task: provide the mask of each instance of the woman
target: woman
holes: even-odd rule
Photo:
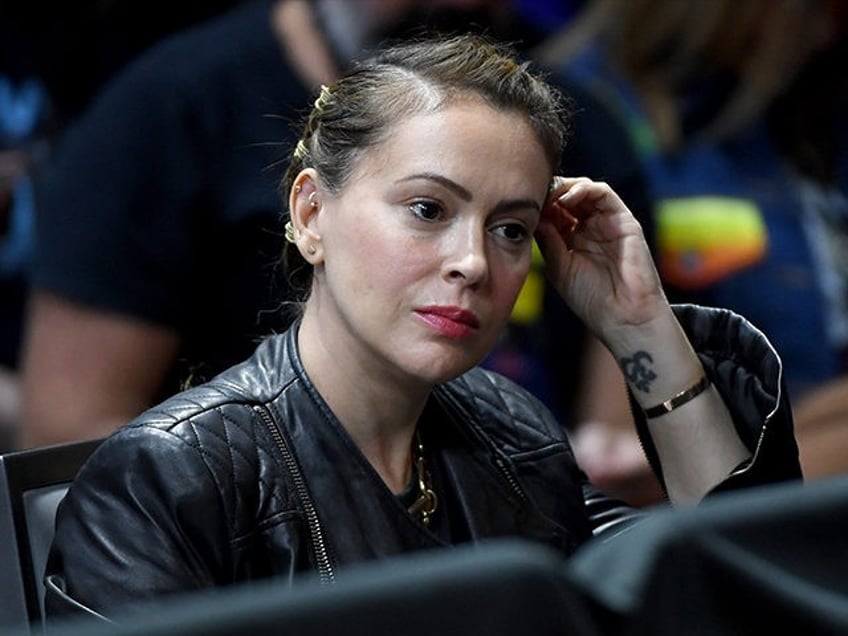
[[[591,537],[639,516],[591,488],[574,461],[564,432],[541,403],[508,380],[473,367],[494,347],[530,265],[532,238],[539,241],[554,285],[621,363],[636,401],[648,414],[645,442],[673,502],[694,502],[715,488],[798,477],[797,454],[781,392],[779,359],[763,337],[736,315],[688,307],[678,311],[702,351],[699,358],[663,294],[638,223],[609,187],[583,179],[553,177],[565,131],[558,94],[497,46],[474,36],[389,47],[319,94],[282,185],[288,201],[286,261],[293,283],[306,290],[301,316],[290,330],[264,341],[251,359],[145,413],[104,442],[83,468],[61,507],[48,572],[48,605],[54,614],[70,607],[113,615],[121,605],[181,591],[274,576],[290,580],[305,571],[330,581],[339,567],[388,555],[494,537],[517,536],[555,546],[567,556]]]

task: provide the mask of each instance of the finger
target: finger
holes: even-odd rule
[[[555,176],[552,181],[550,189],[550,198],[557,198],[580,183],[592,183],[592,180],[587,177],[582,176],[578,177],[573,177]]]
[[[560,231],[572,230],[579,222],[577,218],[571,211],[568,206],[563,204],[562,197],[579,183],[584,182],[589,182],[588,178],[582,177],[573,178],[559,177],[554,177],[551,185],[549,194],[542,211],[542,217],[551,220]]]
[[[543,209],[542,214],[542,219],[552,223],[557,230],[563,233],[571,233],[579,223],[579,219],[573,215],[569,208],[561,204],[558,200],[550,201]]]
[[[573,249],[573,243],[574,239],[573,232],[569,227],[557,227],[552,221],[543,219],[539,224],[534,237],[542,253],[545,262],[556,267],[563,257]]]
[[[551,204],[555,203],[568,209],[569,213],[576,218],[581,219],[599,212],[616,211],[625,206],[609,185],[604,182],[596,182],[584,177],[576,178],[558,178],[554,180],[549,200]]]
[[[580,220],[571,213],[570,209],[564,206],[557,201],[553,201],[543,210],[542,221],[547,222],[565,242],[568,249],[572,249],[574,236],[581,226]]]

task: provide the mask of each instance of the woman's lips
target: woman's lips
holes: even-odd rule
[[[429,326],[441,334],[450,338],[460,339],[470,336],[477,332],[480,326],[479,320],[473,312],[455,306],[428,306],[415,309],[415,313]]]

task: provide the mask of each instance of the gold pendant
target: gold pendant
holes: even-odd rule
[[[422,524],[427,526],[438,505],[438,500],[437,496],[430,486],[430,476],[426,468],[424,457],[424,450],[417,431],[416,434],[415,465],[417,476],[418,486],[420,494],[416,500],[408,509],[409,513],[414,516],[420,516]]]

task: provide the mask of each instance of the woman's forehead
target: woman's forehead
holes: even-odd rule
[[[534,184],[542,179],[545,189],[552,173],[544,148],[527,118],[518,113],[496,109],[481,101],[451,103],[434,111],[420,112],[399,118],[382,141],[361,153],[350,182],[373,177],[390,180],[405,178],[412,174],[441,174],[459,179],[476,177],[481,173],[497,174],[504,180],[525,180]]]

